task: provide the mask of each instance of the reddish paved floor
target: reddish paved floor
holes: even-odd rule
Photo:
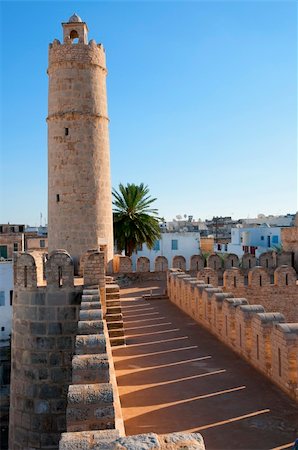
[[[126,332],[127,346],[113,350],[117,379],[127,435],[151,432],[164,433],[179,431],[198,431],[203,435],[207,450],[223,449],[227,450],[240,449],[252,450],[289,449],[294,440],[298,435],[298,409],[289,398],[230,350],[167,300],[144,300],[141,296],[152,289],[157,293],[162,285],[157,282],[148,283],[139,288],[121,289],[122,307]]]

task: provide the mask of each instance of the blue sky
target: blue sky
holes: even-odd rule
[[[103,43],[107,51],[112,183],[147,183],[161,215],[170,220],[178,214],[190,214],[197,218],[210,218],[214,215],[231,215],[235,217],[252,217],[261,212],[277,214],[293,212],[297,209],[297,3],[293,1],[240,1],[178,2],[103,2],[41,1],[1,2],[1,135],[0,222],[39,224],[40,211],[47,218],[47,77],[46,73],[48,45],[54,38],[62,39],[61,23],[76,11],[89,26],[89,38]]]

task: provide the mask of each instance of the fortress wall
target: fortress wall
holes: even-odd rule
[[[291,267],[283,265],[274,270],[274,284],[270,284],[270,279],[267,271],[263,268],[258,266],[252,269],[248,273],[248,285],[244,285],[244,278],[240,270],[235,268],[226,270],[223,275],[223,290],[231,292],[236,297],[243,297],[247,299],[250,304],[262,304],[268,312],[279,311],[284,315],[287,321],[292,322],[298,321],[298,286],[296,282],[296,275],[295,270]]]
[[[167,273],[167,287],[170,300],[191,317],[251,364],[293,398],[298,401],[298,323],[287,323],[284,315],[279,312],[266,312],[264,306],[260,304],[248,304],[247,298],[237,297],[232,291],[226,292],[220,288],[216,288],[202,280],[195,280],[188,275],[173,269]]]
[[[215,276],[216,273],[218,283],[222,284],[223,274],[225,270],[239,268],[243,276],[248,277],[248,272],[255,267],[258,262],[272,278],[276,268],[285,265],[291,266],[291,252],[282,252],[278,254],[274,252],[269,252],[261,255],[259,263],[253,254],[244,254],[241,260],[234,254],[227,254],[223,256],[215,253],[210,255],[206,260],[200,255],[192,255],[188,261],[181,255],[174,256],[170,262],[165,256],[156,256],[154,264],[154,271],[166,271],[170,268],[176,268],[185,271],[187,266],[191,267],[189,271],[194,277],[199,272],[201,277],[207,269]],[[113,260],[113,273],[132,273],[132,261],[130,257],[116,254]],[[149,259],[143,256],[136,259],[136,272],[150,272],[150,266]],[[81,265],[84,265],[84,255],[81,260]]]
[[[69,255],[62,251],[52,252],[46,264],[46,271],[47,287],[38,287],[36,264],[33,256],[25,253],[18,257],[16,263],[16,279],[13,309],[11,391],[9,448],[15,450],[26,448],[35,449],[39,448],[57,449],[60,435],[66,428],[66,422],[65,418],[67,389],[71,379],[71,359],[74,352],[81,292],[81,287],[73,287],[73,264]]]

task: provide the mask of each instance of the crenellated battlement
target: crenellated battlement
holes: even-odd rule
[[[49,46],[49,64],[48,75],[59,68],[70,68],[75,66],[78,68],[84,68],[84,65],[89,66],[96,66],[101,68],[106,74],[106,57],[104,48],[102,44],[97,44],[93,39],[87,44],[82,43],[74,44],[69,40],[62,44],[56,38]]]
[[[223,257],[215,253],[210,255],[206,258],[199,254],[193,255],[187,261],[183,255],[175,255],[170,262],[165,256],[157,256],[153,263],[146,257],[142,256],[136,259],[136,272],[143,272],[158,271],[165,272],[170,268],[175,268],[183,270],[187,270],[193,274],[203,271],[207,268],[216,272],[219,281],[221,281],[223,276],[223,272],[229,269],[239,269],[244,276],[247,276],[249,271],[256,267],[263,267],[271,277],[275,269],[282,266],[291,266],[291,253],[285,252],[278,254],[274,252],[263,253],[258,261],[254,254],[244,254],[241,260],[236,254],[227,254]],[[122,255],[114,255],[113,268],[114,273],[131,273],[133,265],[130,257]]]
[[[167,276],[167,289],[170,300],[186,313],[236,352],[285,391],[289,395],[298,401],[298,323],[286,323],[284,315],[279,312],[266,312],[262,304],[249,304],[247,299],[243,297],[236,297],[232,291],[226,292],[221,288],[215,288],[201,280],[195,280],[187,274],[172,269]],[[294,282],[293,269],[285,265],[277,269],[276,281],[279,275],[283,283],[286,274]],[[264,268],[253,268],[252,273],[252,283],[255,276],[263,275]],[[226,280],[230,280],[230,274],[239,274],[239,268],[228,269]]]

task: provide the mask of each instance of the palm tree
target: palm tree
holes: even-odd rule
[[[153,248],[155,242],[160,236],[159,218],[157,209],[150,207],[157,198],[151,198],[149,194],[149,188],[142,183],[139,185],[129,183],[125,186],[119,183],[119,193],[113,188],[112,194],[114,198],[113,205],[114,237],[118,250],[125,251],[126,256],[131,256],[138,246],[145,243],[149,249]]]

